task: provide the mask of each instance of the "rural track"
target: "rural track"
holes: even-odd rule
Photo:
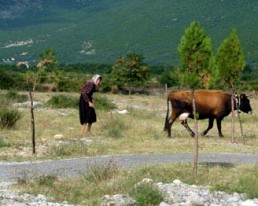
[[[123,155],[88,157],[65,159],[43,161],[31,162],[0,162],[0,182],[15,182],[24,178],[29,179],[40,176],[55,175],[60,178],[75,177],[85,173],[92,165],[98,165],[103,164],[105,165],[110,163],[116,165],[120,169],[129,169],[133,167],[150,165],[162,163],[186,163],[193,162],[194,154],[145,154],[141,155]],[[233,164],[242,163],[258,163],[258,154],[199,154],[199,163],[206,164],[220,164],[226,166],[233,166]]]

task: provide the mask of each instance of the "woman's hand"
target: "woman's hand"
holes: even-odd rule
[[[89,107],[94,107],[93,103],[89,101],[89,103],[88,101]]]

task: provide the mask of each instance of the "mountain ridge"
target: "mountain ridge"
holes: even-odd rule
[[[258,4],[255,0],[221,1],[208,0],[204,2],[188,0],[178,2],[174,0],[125,0],[121,1],[111,0],[72,0],[68,1],[62,0],[18,0],[12,0],[8,1],[0,0],[0,63],[27,61],[34,65],[40,52],[50,47],[54,48],[57,53],[60,62],[71,63],[82,63],[86,62],[103,63],[114,63],[117,57],[122,56],[131,51],[141,54],[145,57],[146,62],[153,65],[175,65],[179,63],[177,48],[184,31],[193,20],[199,21],[212,40],[214,54],[218,47],[229,34],[232,28],[236,28],[246,57],[248,62],[257,62],[258,58],[258,29],[257,25],[258,19]]]

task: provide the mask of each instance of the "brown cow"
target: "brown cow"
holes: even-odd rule
[[[196,112],[198,115],[198,119],[209,119],[209,124],[207,129],[201,133],[205,136],[213,126],[214,119],[216,119],[219,136],[223,137],[221,130],[221,122],[225,116],[229,115],[231,111],[231,94],[228,94],[221,91],[211,90],[195,90],[194,94],[195,96]],[[192,92],[188,91],[180,91],[169,94],[167,100],[167,112],[164,130],[168,131],[168,137],[171,137],[171,127],[175,120],[179,117],[179,120],[181,120],[181,124],[189,131],[192,137],[195,136],[194,132],[190,128],[187,123],[187,117],[194,118],[193,114],[192,99]],[[235,103],[234,107],[246,113],[252,113],[252,109],[248,98],[245,94],[241,94],[239,99],[237,96],[234,101]],[[172,108],[172,114],[168,119],[169,111],[169,101],[171,102]]]

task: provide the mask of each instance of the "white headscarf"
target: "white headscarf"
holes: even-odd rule
[[[101,77],[101,76],[97,74],[93,76],[92,79],[95,85],[97,85],[97,80],[102,78]]]

